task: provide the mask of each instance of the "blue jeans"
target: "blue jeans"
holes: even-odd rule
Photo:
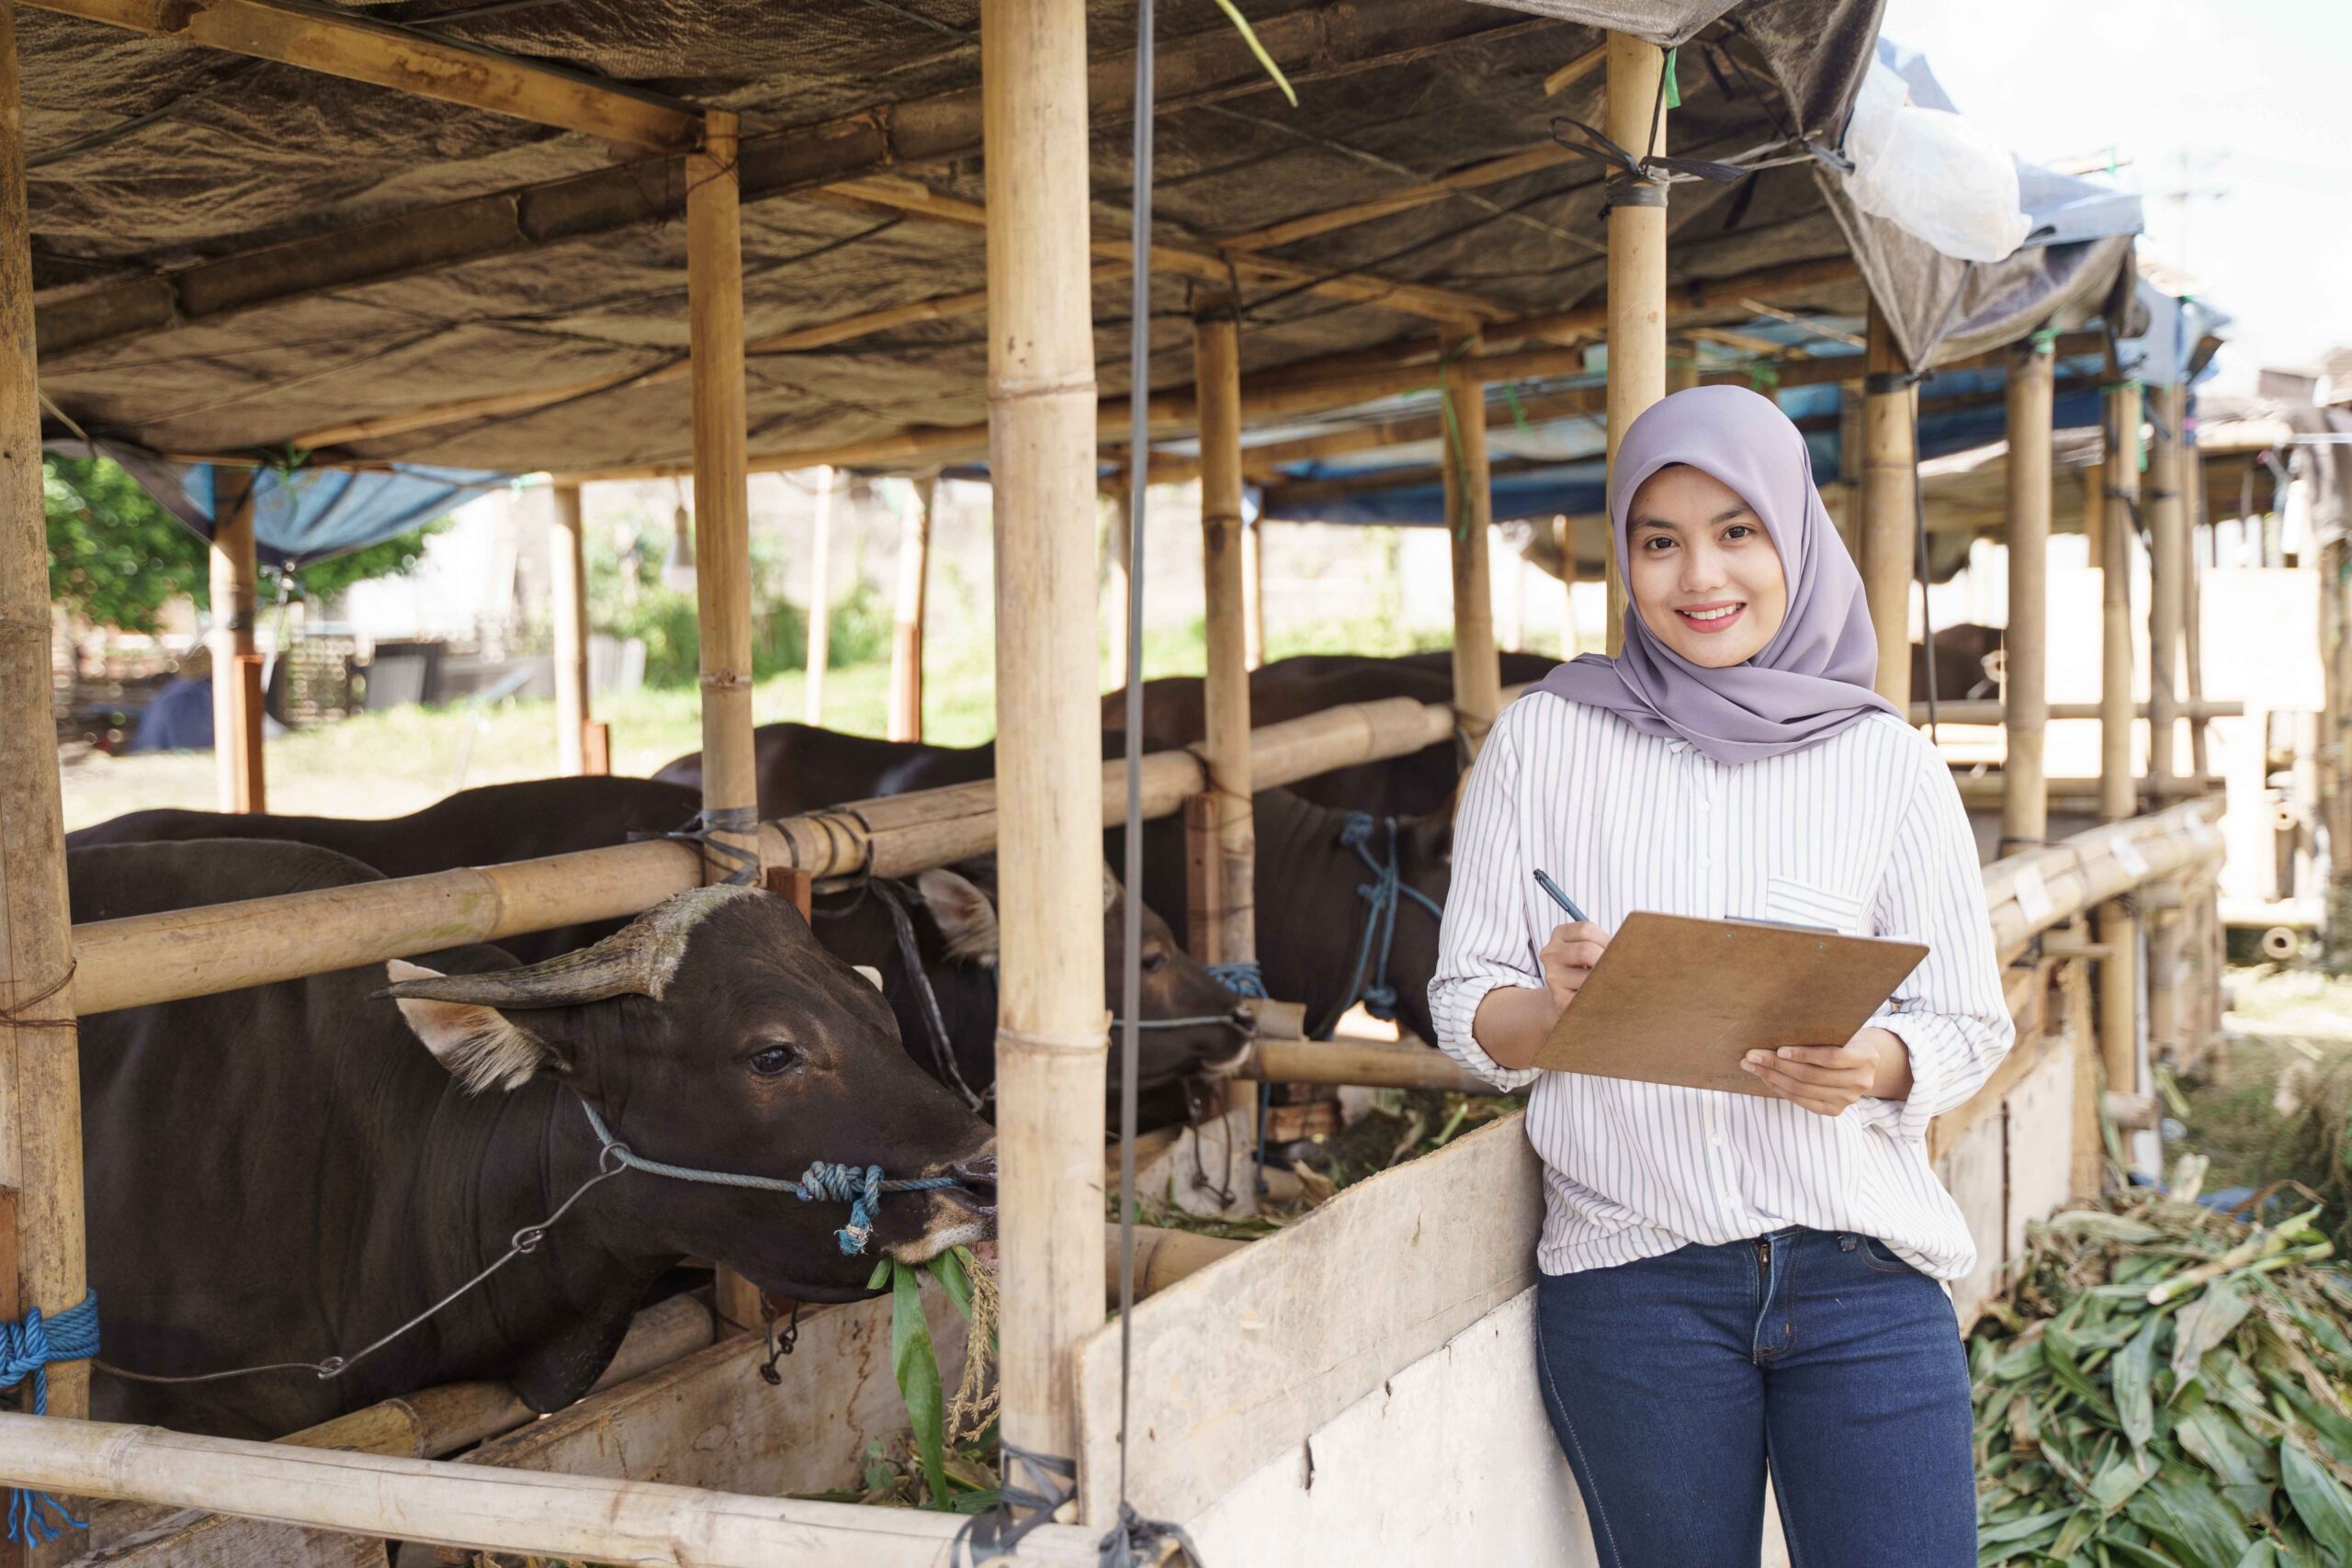
[[[1869,1237],[1797,1228],[1720,1247],[1688,1246],[1656,1258],[1541,1279],[1538,1292],[1538,1366],[1548,1415],[1582,1493],[1602,1568],[1754,1568],[1759,1559],[1767,1462],[1794,1568],[1975,1568],[1971,1388],[1953,1310],[1941,1287]]]

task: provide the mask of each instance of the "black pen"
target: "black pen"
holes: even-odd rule
[[[1573,921],[1588,922],[1589,919],[1566,895],[1555,881],[1540,869],[1535,869],[1532,874],[1535,880],[1546,894],[1566,912]]]

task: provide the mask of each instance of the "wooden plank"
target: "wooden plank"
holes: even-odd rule
[[[1534,1283],[1531,1246],[1543,1218],[1539,1165],[1516,1115],[1349,1190],[1292,1225],[1139,1304],[1133,1314],[1133,1406],[1151,1416],[1130,1434],[1126,1496],[1146,1517],[1187,1519],[1400,1371]],[[1082,1508],[1087,1518],[1113,1517],[1119,1500],[1119,1328],[1115,1322],[1096,1331],[1077,1350]],[[1363,1259],[1381,1259],[1382,1289],[1363,1289]]]
[[[760,1334],[729,1338],[650,1374],[592,1397],[473,1450],[460,1462],[773,1495],[822,1492],[858,1484],[868,1446],[906,1428],[907,1416],[890,1367],[891,1300],[888,1297],[803,1310],[795,1351],[775,1360],[776,1384],[761,1375],[769,1353]],[[925,1289],[922,1300],[945,1386],[953,1389],[963,1370],[965,1323],[941,1290]]]
[[[2075,1112],[2076,1043],[2071,1035],[2057,1032],[2049,1037],[2055,1043],[2034,1071],[2023,1077],[2006,1097],[2007,1134],[2007,1212],[2001,1257],[2005,1265],[2024,1256],[2027,1224],[2043,1220],[2065,1206],[2073,1192],[2072,1133]]]
[[[1977,1250],[1976,1264],[1968,1276],[1951,1282],[1951,1292],[1956,1313],[1963,1322],[1971,1321],[1979,1304],[1992,1289],[2001,1266],[2006,1223],[2007,1127],[2005,1116],[1994,1113],[1974,1123],[1936,1161],[1936,1173],[1958,1205]]]
[[[602,141],[662,152],[690,147],[700,131],[700,118],[692,107],[549,66],[525,62],[481,47],[367,19],[350,13],[267,0],[23,0],[30,6],[156,37],[172,39],[589,135]]]
[[[383,1539],[217,1514],[207,1515],[185,1511],[165,1515],[152,1529],[118,1540],[102,1552],[95,1551],[71,1560],[69,1568],[388,1568],[387,1541]]]

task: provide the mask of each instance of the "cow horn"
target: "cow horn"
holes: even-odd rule
[[[481,973],[441,975],[396,982],[375,995],[489,1007],[525,1009],[581,1005],[624,995],[641,995],[659,1000],[674,975],[694,929],[719,906],[741,897],[760,897],[757,889],[739,886],[709,886],[680,893],[643,914],[621,931],[588,947],[523,967]]]

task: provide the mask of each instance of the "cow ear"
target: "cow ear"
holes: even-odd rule
[[[562,1068],[564,1063],[546,1041],[492,1007],[415,998],[400,998],[396,1002],[406,1022],[439,1063],[470,1093],[518,1088],[544,1067]],[[393,983],[438,977],[439,972],[395,958],[387,964],[387,975]]]
[[[1121,893],[1120,883],[1106,863],[1103,868],[1103,907],[1106,914],[1115,908]]]
[[[987,894],[973,882],[944,867],[923,870],[915,880],[916,889],[942,931],[949,959],[977,959],[985,964],[994,964],[1001,950],[997,912]]]

